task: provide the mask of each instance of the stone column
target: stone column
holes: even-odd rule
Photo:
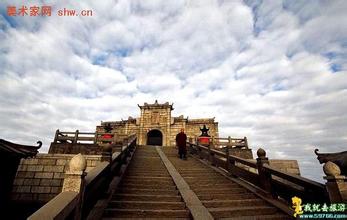
[[[103,161],[110,162],[111,164],[112,158],[112,144],[106,144],[101,147],[103,148],[102,151],[103,149],[102,154],[101,161]]]
[[[269,161],[267,157],[266,158],[266,153],[264,149],[260,148],[257,150],[257,154],[258,158],[256,159],[257,161],[257,168],[259,176],[259,181],[262,189],[264,189],[264,190],[272,195],[273,194],[272,190],[271,181],[271,174],[265,171],[264,167],[262,166],[265,164],[269,164]]]
[[[75,212],[75,219],[79,220],[81,217],[82,208],[84,191],[85,189],[85,178],[86,174],[85,170],[87,165],[86,160],[82,154],[77,154],[70,160],[69,165],[69,170],[65,172],[65,176],[63,184],[62,192],[70,191],[79,193],[79,197],[77,205]]]
[[[323,178],[327,180],[326,184],[326,188],[328,192],[331,204],[332,203],[336,203],[347,202],[347,177],[343,175],[341,175],[341,171],[338,165],[330,161],[329,161],[323,165],[323,171],[327,175]]]

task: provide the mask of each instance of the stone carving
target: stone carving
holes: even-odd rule
[[[318,149],[314,149],[316,150],[314,151],[317,156],[317,158],[321,164],[324,163],[328,163],[326,162],[330,161],[337,165],[341,170],[341,174],[343,175],[347,175],[347,151],[340,152],[336,153],[318,153],[319,150]]]
[[[80,153],[76,155],[75,155],[71,160],[69,164],[69,167],[70,171],[85,171],[85,170],[87,166],[86,160],[82,154]]]
[[[257,150],[257,156],[260,158],[265,158],[266,156],[266,151],[264,149],[260,148]]]
[[[340,170],[339,166],[338,166],[334,163],[330,161],[329,161],[324,164],[323,169],[324,173],[328,176],[339,176],[341,174],[341,170]]]
[[[152,112],[152,115],[151,120],[152,124],[159,124],[159,115],[160,117],[159,112]]]

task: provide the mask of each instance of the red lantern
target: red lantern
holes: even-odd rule
[[[199,144],[206,146],[210,144],[210,138],[209,137],[205,137],[201,136],[197,138],[199,139],[198,140]]]
[[[110,134],[104,134],[102,137],[102,138],[107,139],[111,139],[113,136]]]

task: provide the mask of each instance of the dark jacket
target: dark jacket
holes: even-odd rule
[[[187,137],[186,134],[184,132],[181,132],[177,134],[176,137],[176,143],[179,148],[184,148],[185,150],[186,146]]]

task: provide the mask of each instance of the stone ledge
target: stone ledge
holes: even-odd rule
[[[13,196],[10,197],[14,200],[39,200],[45,202],[49,201],[52,198],[57,194],[61,192],[63,181],[65,175],[65,171],[67,171],[69,162],[74,155],[64,154],[39,154],[34,158],[22,159],[17,171],[12,192]],[[101,155],[84,155],[87,161],[87,167],[86,171],[88,172],[99,164],[101,160]]]

